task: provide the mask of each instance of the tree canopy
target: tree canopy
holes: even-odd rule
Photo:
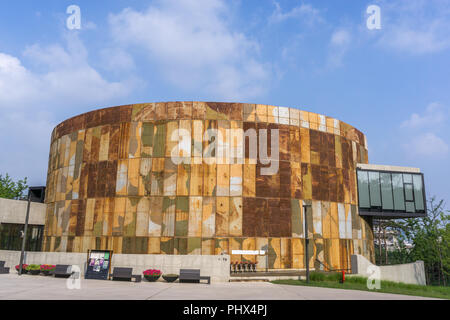
[[[0,176],[0,198],[17,199],[24,197],[26,191],[27,191],[28,187],[27,182],[27,178],[16,180],[18,181],[13,181],[11,177],[10,177],[7,172],[5,176],[4,177],[1,173]]]
[[[433,196],[428,203],[427,216],[422,218],[414,218],[388,221],[387,227],[397,231],[397,238],[399,245],[394,251],[389,253],[389,263],[407,263],[419,260],[424,261],[427,279],[427,283],[432,284],[449,285],[450,273],[450,218],[449,211],[445,209],[445,204],[443,200],[438,201]],[[404,244],[406,242],[412,243],[412,248],[408,249]]]

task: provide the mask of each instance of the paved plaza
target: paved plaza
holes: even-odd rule
[[[170,283],[161,281],[155,282],[148,282],[144,280],[140,283],[116,281],[94,280],[81,279],[81,289],[67,289],[67,279],[41,276],[23,275],[12,274],[0,275],[0,300],[15,299],[31,299],[96,300],[100,299],[117,300],[207,300],[294,300],[352,300],[356,299],[369,300],[426,299],[428,298],[351,290],[272,284],[267,282],[237,282],[204,284]]]

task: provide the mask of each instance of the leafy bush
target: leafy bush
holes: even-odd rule
[[[27,271],[36,270],[40,270],[40,265],[35,264],[32,264],[28,265],[26,269]]]
[[[40,265],[40,270],[43,271],[51,271],[55,270],[56,266],[54,265],[53,265],[44,264]]]

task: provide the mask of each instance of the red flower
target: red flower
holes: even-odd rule
[[[143,272],[144,276],[156,276],[161,275],[161,271],[156,269],[148,269]]]

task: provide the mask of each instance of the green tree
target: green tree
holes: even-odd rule
[[[399,248],[390,253],[404,263],[420,260],[424,261],[428,285],[429,284],[449,285],[450,275],[450,227],[449,223],[450,219],[449,211],[445,209],[445,204],[443,200],[437,201],[435,197],[432,197],[428,205],[427,211],[427,216],[419,219],[415,218],[405,219],[393,221],[389,226],[398,231]],[[410,250],[403,245],[406,241],[411,242],[413,246]]]
[[[17,199],[24,197],[24,193],[28,188],[27,182],[27,178],[25,177],[24,179],[16,181],[16,182],[12,180],[10,176],[9,176],[7,172],[5,176],[4,177],[1,173],[0,176],[0,198]]]

